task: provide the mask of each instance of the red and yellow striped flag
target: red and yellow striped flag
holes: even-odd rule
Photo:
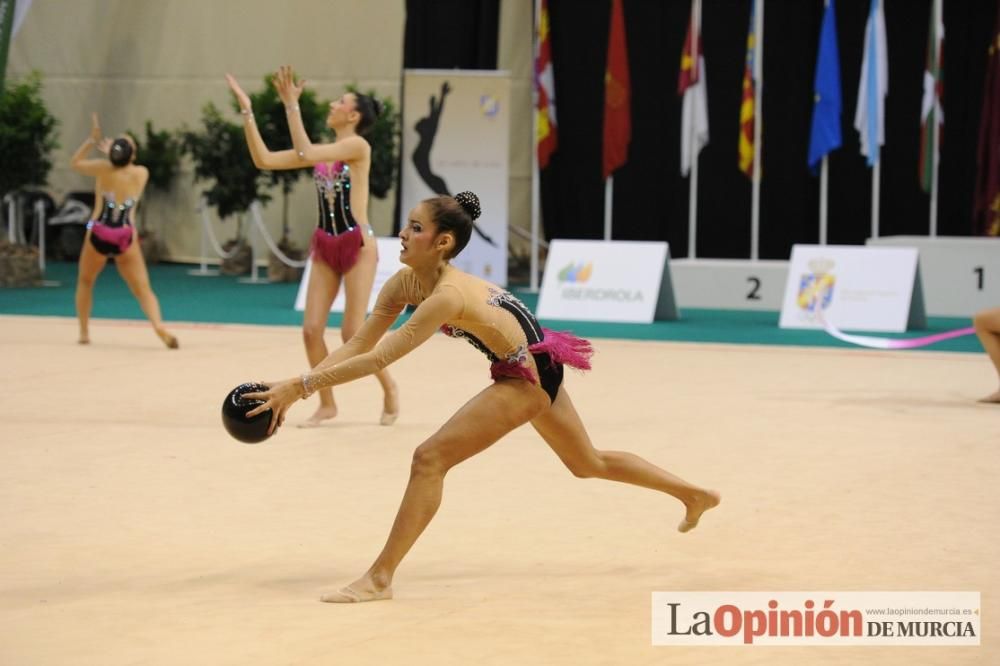
[[[747,46],[742,87],[742,102],[740,108],[740,129],[738,150],[739,156],[739,169],[749,177],[753,178],[754,142],[755,90],[754,67],[754,58],[756,37],[754,29],[755,21],[756,0],[752,1],[750,19],[750,25],[747,38]]]

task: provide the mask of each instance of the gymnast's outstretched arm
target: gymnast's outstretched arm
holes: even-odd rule
[[[370,156],[370,145],[360,136],[350,136],[333,143],[313,144],[306,131],[298,103],[305,84],[304,80],[296,82],[293,70],[290,66],[281,66],[274,78],[275,87],[285,107],[289,130],[296,155],[305,165],[309,166],[324,162],[354,162]]]
[[[269,170],[286,170],[302,168],[310,166],[301,159],[295,150],[272,151],[268,149],[262,138],[255,122],[250,99],[232,75],[226,73],[226,79],[239,104],[244,121],[244,130],[247,143],[254,164],[258,169]]]
[[[87,159],[86,157],[92,147],[96,147],[102,152],[106,153],[111,140],[103,137],[96,112],[92,114],[92,126],[89,136],[78,148],[71,157],[70,165],[73,170],[87,176],[97,176],[112,170],[112,164],[106,159]]]
[[[396,315],[402,309],[394,295],[398,286],[398,273],[380,292],[380,302],[385,295],[385,311],[380,313],[378,306],[354,337],[345,345],[332,353],[313,370],[296,378],[274,383],[266,392],[246,394],[245,398],[266,401],[247,415],[252,416],[270,409],[274,411],[270,432],[282,424],[286,412],[295,401],[307,397],[316,390],[349,382],[378,372],[419,346],[428,339],[445,323],[461,314],[465,304],[457,288],[446,284],[421,303],[407,322],[376,344],[396,317],[388,315],[395,309]]]

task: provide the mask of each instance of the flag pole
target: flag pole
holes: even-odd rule
[[[939,115],[944,110],[938,106],[937,83],[935,78],[932,100],[932,105],[934,124],[932,128],[933,144],[934,149],[931,156],[932,162],[932,176],[930,198],[929,235],[933,237],[937,236],[939,160],[940,146],[940,133],[941,119]],[[935,32],[940,30],[942,23],[942,9],[941,0],[933,0],[933,5]],[[943,35],[937,34],[937,42],[933,45],[936,51],[933,55],[938,77],[942,75],[941,69],[942,63],[938,60],[941,50],[937,48]]]
[[[820,211],[819,242],[820,245],[826,245],[828,238],[828,158],[825,154],[822,159],[820,178]]]
[[[819,245],[826,245],[828,240],[828,153],[825,153],[822,158],[820,176],[820,202]],[[829,7],[829,0],[824,0],[824,7]]]
[[[759,0],[759,7],[755,17],[755,46],[754,65],[755,93],[753,176],[751,230],[751,260],[756,261],[759,257],[760,208],[761,152],[763,70],[762,66],[763,52],[763,26],[764,0]]]
[[[691,158],[689,186],[689,216],[688,247],[687,258],[692,259],[696,258],[697,224],[698,162],[698,155],[695,151],[697,146],[696,131],[691,131],[689,138],[689,154]],[[695,6],[693,19],[692,40],[693,65],[698,73],[698,77],[704,76],[704,72],[700,71],[699,45],[701,10],[701,0],[694,0]]]
[[[540,178],[538,158],[538,86],[537,70],[533,76],[532,97],[532,107],[535,131],[533,140],[532,151],[531,208],[531,225],[530,258],[529,266],[530,274],[529,290],[535,294],[539,289],[538,278],[539,258],[538,254],[540,229]],[[532,67],[536,68],[539,48],[538,42],[542,0],[534,0],[534,55]]]
[[[538,168],[537,151],[536,149],[533,156],[531,191],[531,229],[530,252],[530,292],[537,292],[539,287],[538,280],[539,258],[540,212],[540,176]]]
[[[698,182],[698,160],[697,155],[692,152],[692,160],[689,184],[689,229],[688,250],[687,257],[691,259],[696,258],[697,222],[697,204]],[[691,142],[693,152],[695,141],[692,137]]]
[[[613,193],[613,173],[606,178],[605,196],[604,219],[604,240],[609,242],[612,238],[612,215]]]
[[[872,169],[872,186],[871,209],[871,235],[874,239],[879,237],[879,216],[880,184],[880,156],[875,162]],[[876,143],[874,150],[878,150],[877,139],[875,139]]]

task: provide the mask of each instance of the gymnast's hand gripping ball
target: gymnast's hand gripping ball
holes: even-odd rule
[[[273,411],[269,409],[252,417],[246,417],[248,412],[261,405],[264,401],[244,399],[243,394],[267,391],[269,387],[256,383],[243,383],[233,389],[226,397],[222,407],[222,421],[225,428],[232,437],[241,442],[251,444],[262,442],[269,437],[268,431]]]

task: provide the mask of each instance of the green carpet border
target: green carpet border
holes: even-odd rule
[[[195,266],[165,263],[150,266],[150,280],[159,299],[165,321],[300,326],[303,314],[293,309],[298,283],[275,283],[247,284],[232,276],[200,277],[188,274]],[[582,337],[689,342],[858,348],[816,330],[782,329],[778,327],[779,313],[770,311],[746,311],[684,308],[680,320],[637,324],[541,320],[549,328],[571,330]],[[75,317],[74,298],[77,268],[75,263],[54,262],[48,264],[45,277],[53,286],[25,288],[0,288],[0,314]],[[141,320],[145,317],[124,282],[110,264],[97,279],[92,318]],[[926,329],[885,336],[900,339],[913,338],[969,326],[968,318],[930,317]],[[920,349],[935,351],[983,353],[979,340],[972,335],[943,341]],[[530,308],[535,309],[538,295],[515,287],[510,290]],[[340,313],[330,313],[329,326],[340,326]]]

